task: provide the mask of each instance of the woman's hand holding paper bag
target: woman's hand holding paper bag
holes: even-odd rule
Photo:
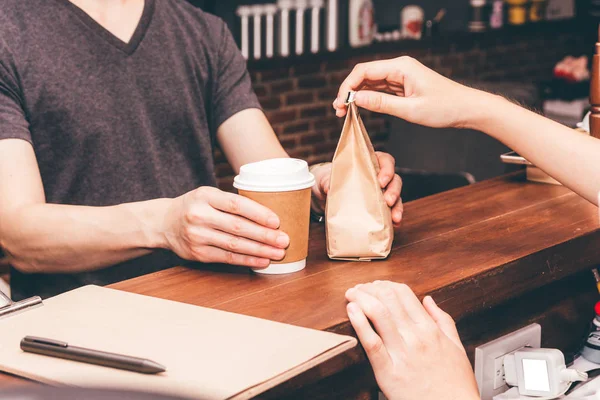
[[[355,102],[357,106],[371,111],[392,115],[417,124],[433,127],[469,127],[477,118],[482,109],[480,102],[479,91],[462,85],[446,78],[410,57],[406,56],[394,59],[358,64],[342,84],[339,90],[337,99],[333,103],[337,116],[342,117],[346,115],[345,97],[349,91],[357,91]]]

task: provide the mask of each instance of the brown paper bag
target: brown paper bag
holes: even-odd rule
[[[350,93],[348,111],[339,142],[333,160],[330,185],[326,206],[326,227],[328,256],[333,259],[365,261],[387,258],[391,250],[394,234],[391,211],[383,196],[383,192],[377,178],[380,168],[374,149],[353,99],[355,93]]]

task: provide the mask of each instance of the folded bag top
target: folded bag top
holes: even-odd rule
[[[350,92],[347,99],[348,111],[339,142],[333,160],[330,185],[326,206],[327,255],[332,259],[364,261],[387,258],[391,250],[394,234],[391,211],[383,196],[383,192],[377,178],[380,170],[378,160],[372,144],[354,101],[355,92]]]

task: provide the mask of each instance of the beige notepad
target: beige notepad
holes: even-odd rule
[[[274,322],[95,286],[87,286],[44,301],[44,306],[0,320],[0,370],[53,385],[139,390],[194,398],[213,399],[247,399],[267,390],[302,372],[355,346],[357,341],[353,338]],[[19,347],[20,341],[26,335],[38,336],[64,341],[72,345],[145,358],[155,361],[167,367],[167,372],[156,375],[147,375],[22,352]]]

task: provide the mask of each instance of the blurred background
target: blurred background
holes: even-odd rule
[[[292,156],[305,159],[312,163],[331,160],[344,122],[336,119],[331,109],[339,85],[354,65],[361,62],[410,55],[446,76],[505,96],[571,126],[580,121],[588,106],[589,80],[588,60],[596,43],[600,0],[284,0],[276,1],[190,0],[194,5],[217,15],[226,21],[246,58],[256,92],[282,143]],[[460,132],[451,129],[439,130],[417,127],[398,120],[364,111],[362,116],[376,148],[383,149],[394,154],[405,182],[403,197],[408,200],[500,175],[511,169],[500,161],[500,155],[508,151],[503,145],[478,132]],[[222,188],[231,190],[233,172],[222,155],[217,151],[219,183]]]

